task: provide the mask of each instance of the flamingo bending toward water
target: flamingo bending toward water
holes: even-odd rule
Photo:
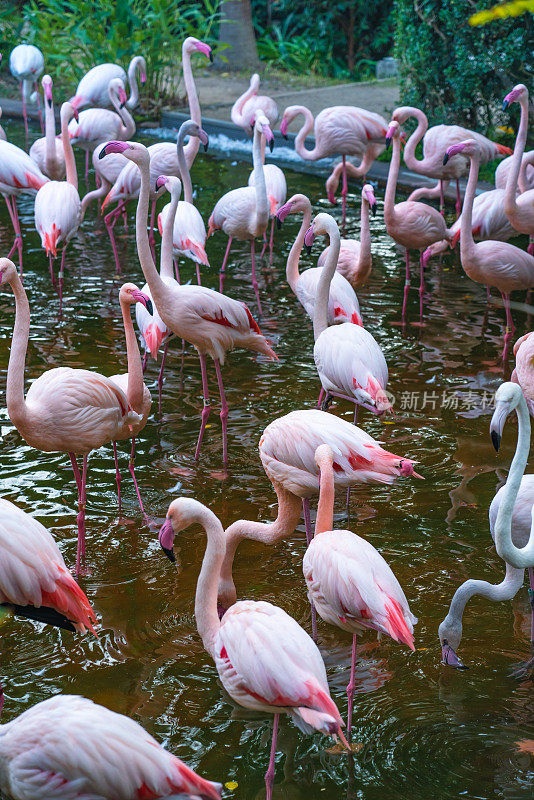
[[[518,181],[518,186],[520,193],[534,188],[534,149],[523,153]],[[499,162],[495,172],[495,188],[505,190],[508,178],[513,162],[513,154]]]
[[[29,335],[30,311],[27,296],[13,263],[7,259],[0,259],[0,284],[10,284],[15,298],[15,322],[7,374],[6,399],[9,418],[24,440],[31,446],[45,452],[68,452],[74,473],[78,491],[78,528],[77,573],[85,557],[85,516],[87,465],[89,453],[107,443],[129,437],[142,426],[141,412],[134,411],[130,403],[131,393],[138,389],[139,370],[133,375],[132,387],[129,382],[127,395],[119,385],[119,381],[83,369],[55,368],[46,371],[34,380],[25,397],[24,392],[25,361]],[[139,357],[135,335],[126,338],[129,367],[134,359],[131,350],[134,343]],[[132,302],[150,303],[149,299],[136,290],[129,290]],[[83,467],[81,477],[76,456],[83,455]]]
[[[118,142],[110,142],[102,150],[100,156],[105,156],[109,152],[120,152],[137,165],[141,176],[141,183],[136,218],[136,235],[139,260],[153,300],[164,323],[171,332],[191,343],[197,349],[200,358],[204,400],[200,431],[194,459],[199,457],[201,444],[211,407],[208,388],[206,355],[210,355],[214,360],[221,402],[221,419],[223,435],[223,463],[227,464],[227,424],[228,408],[224,391],[221,369],[228,350],[238,346],[258,352],[276,360],[276,355],[265,339],[246,305],[205,287],[172,285],[163,281],[156,269],[148,240],[147,225],[150,185],[150,159],[148,151],[143,145]]]
[[[489,513],[490,531],[498,553],[505,563],[505,577],[501,583],[494,585],[482,580],[467,580],[455,592],[447,615],[439,627],[439,636],[442,647],[442,660],[446,665],[462,669],[464,666],[456,654],[462,638],[462,618],[465,607],[470,598],[476,595],[485,597],[494,602],[512,599],[523,585],[525,568],[529,571],[532,612],[531,643],[534,648],[534,537],[531,532],[534,497],[534,474],[524,475],[530,448],[530,423],[529,414],[521,387],[514,383],[508,382],[501,385],[495,395],[496,406],[490,425],[490,433],[495,449],[499,450],[504,425],[508,416],[515,410],[518,418],[518,436],[515,454],[508,475],[506,484],[499,489],[491,504]],[[520,672],[528,671],[534,664],[534,655]]]
[[[62,307],[62,294],[64,267],[67,247],[70,240],[75,236],[82,221],[82,209],[78,189],[78,182],[76,164],[68,129],[69,120],[78,113],[69,103],[63,103],[60,114],[61,122],[61,135],[65,157],[66,181],[49,181],[38,191],[35,202],[35,227],[41,239],[41,243],[48,256],[51,277],[54,284],[53,261],[57,256],[57,247],[63,241],[63,245],[58,282],[60,314]]]
[[[131,59],[128,69],[128,75],[120,65],[109,63],[99,64],[89,70],[82,78],[79,83],[75,94],[69,101],[78,111],[86,106],[93,106],[105,109],[111,105],[111,99],[109,93],[109,83],[114,79],[120,79],[124,87],[129,81],[130,89],[130,96],[126,102],[127,108],[134,110],[138,104],[139,99],[138,74],[142,84],[146,83],[146,62],[142,56],[136,56]]]
[[[521,110],[520,125],[517,133],[511,167],[508,174],[505,191],[504,202],[504,210],[513,227],[518,231],[532,237],[534,233],[534,188],[517,194],[519,177],[528,131],[529,99],[528,90],[524,84],[519,84],[504,98],[503,105],[504,110],[516,101],[520,104]],[[534,254],[534,245],[532,241],[528,248],[530,255]]]
[[[53,83],[50,75],[44,75],[41,82],[43,89],[45,109],[45,136],[36,140],[30,148],[29,153],[31,159],[38,165],[39,169],[51,179],[60,181],[64,179],[66,171],[64,150],[62,140],[56,137],[54,108],[52,91]]]
[[[166,750],[135,721],[80,696],[60,694],[36,704],[8,723],[0,725],[0,791],[14,800],[26,800],[30,797],[70,798],[85,797],[94,800],[129,800],[174,798],[178,796],[195,800],[220,800],[222,786],[203,779],[175,756]]]
[[[10,54],[9,65],[10,71],[14,78],[20,82],[23,107],[23,114],[26,137],[28,136],[28,124],[26,104],[28,100],[37,101],[41,130],[44,133],[37,82],[44,70],[44,55],[35,45],[21,44],[15,47]],[[34,94],[30,95],[32,88],[34,89]]]
[[[350,681],[347,687],[348,706],[347,737],[350,742],[352,723],[352,712],[355,683],[355,665],[358,633],[370,629],[390,636],[394,641],[404,643],[414,652],[413,629],[418,620],[410,611],[408,602],[400,584],[382,555],[366,540],[347,530],[333,530],[333,516],[335,489],[334,468],[334,453],[328,445],[320,445],[315,454],[315,461],[320,471],[320,489],[314,537],[309,544],[303,559],[303,571],[311,603],[324,621],[353,634]]]
[[[304,244],[304,237],[311,223],[312,213],[311,203],[305,195],[295,194],[278,211],[276,216],[280,226],[289,214],[302,213],[303,217],[301,227],[289,254],[286,266],[286,278],[291,289],[313,322],[318,283],[323,270],[318,267],[310,268],[299,274],[299,265],[300,257]],[[337,270],[333,275],[329,290],[327,321],[330,326],[336,323],[351,322],[357,325],[363,325],[357,296],[348,282]]]
[[[526,290],[534,285],[534,257],[508,242],[489,240],[475,243],[472,234],[472,216],[473,202],[477,184],[480,161],[480,149],[478,143],[473,138],[448,147],[444,158],[446,162],[451,155],[461,153],[470,159],[469,177],[463,204],[460,245],[460,254],[462,266],[466,273],[471,279],[488,287],[495,286],[501,293],[505,307],[507,327],[502,361],[506,360],[510,340],[515,329],[510,308],[510,292],[517,290]]]
[[[278,119],[279,113],[278,107],[275,101],[268,96],[258,94],[260,83],[260,76],[256,73],[251,76],[249,87],[235,102],[231,110],[231,119],[234,124],[242,128],[249,133],[253,133],[257,111],[261,111],[268,120],[270,127],[273,127]]]
[[[279,715],[286,713],[305,734],[317,730],[332,736],[338,735],[348,747],[341,729],[344,725],[336,705],[330,695],[324,663],[316,644],[294,619],[276,605],[263,601],[239,601],[232,605],[219,621],[217,605],[217,587],[225,552],[225,535],[219,519],[206,507],[194,499],[182,497],[173,501],[168,508],[166,521],[159,532],[159,541],[165,553],[174,557],[172,548],[175,535],[196,522],[204,528],[207,538],[207,546],[197,585],[195,600],[195,614],[197,629],[206,650],[214,661],[223,687],[233,700],[241,706],[274,715],[273,734],[269,767],[265,777],[267,800],[271,800],[274,780],[274,768]]]
[[[222,196],[217,202],[209,219],[208,237],[216,230],[222,229],[228,235],[228,242],[220,273],[220,291],[223,291],[225,269],[233,238],[251,242],[252,282],[261,315],[261,306],[256,275],[255,250],[255,238],[265,236],[270,214],[263,163],[261,157],[261,146],[262,136],[272,146],[274,138],[267,119],[262,113],[258,112],[255,120],[253,146],[253,159],[254,185],[231,190]]]
[[[343,176],[342,199],[343,226],[346,218],[346,198],[348,190],[346,164],[346,155],[352,155],[360,158],[360,164],[351,171],[355,176],[364,178],[372,164],[384,149],[387,124],[383,117],[378,114],[353,106],[336,106],[323,109],[314,120],[311,111],[305,107],[296,105],[285,108],[280,128],[282,135],[286,138],[289,125],[300,113],[304,116],[304,123],[297,135],[295,142],[295,150],[304,160],[316,160],[329,156],[342,155],[342,170]],[[305,138],[314,128],[315,146],[311,151],[305,148]]]

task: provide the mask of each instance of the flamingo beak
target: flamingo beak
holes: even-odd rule
[[[308,255],[310,255],[315,237],[315,232],[312,224],[306,233],[304,238],[304,242]]]
[[[499,451],[500,447],[503,429],[507,418],[510,412],[510,407],[508,402],[497,402],[490,424],[490,437],[494,447],[497,452]]]
[[[174,535],[174,530],[170,520],[166,519],[159,532],[158,537],[161,548],[169,560],[173,563],[175,563],[176,559],[173,549]]]
[[[466,670],[470,667],[465,666],[461,660],[458,657],[453,649],[452,649],[445,639],[442,646],[442,663],[447,666],[461,670]]]
[[[209,138],[205,131],[201,129],[199,137],[201,142],[202,142],[204,148],[204,152],[208,152],[209,142]]]
[[[151,300],[147,295],[140,291],[136,290],[132,292],[132,296],[136,302],[140,302],[146,309],[151,316],[153,316],[153,304]]]
[[[446,152],[443,158],[443,165],[446,165],[448,162],[450,157],[448,152]]]

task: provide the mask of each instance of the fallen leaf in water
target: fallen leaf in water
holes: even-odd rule
[[[342,754],[347,753],[347,748],[343,743],[339,741],[334,745],[326,750],[325,752],[332,755],[338,755]],[[352,753],[356,753],[363,749],[364,745],[360,742],[351,742],[350,745]]]
[[[238,786],[238,782],[234,781],[230,781],[224,784],[225,788],[230,790],[231,791],[235,790]]]
[[[522,752],[529,753],[534,755],[534,740],[521,740],[516,743],[518,747],[518,752]]]

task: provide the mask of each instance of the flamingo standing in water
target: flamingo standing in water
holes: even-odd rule
[[[358,633],[370,629],[389,636],[395,641],[405,644],[414,652],[413,629],[418,620],[410,611],[408,602],[400,584],[386,561],[370,543],[350,531],[333,529],[333,517],[335,486],[333,463],[335,454],[328,445],[320,445],[315,454],[315,461],[320,471],[320,488],[314,538],[309,544],[303,560],[303,571],[311,603],[324,621],[353,634],[350,681],[347,687],[348,706],[347,737],[349,741],[351,737],[353,701],[355,685],[355,665]]]
[[[45,136],[36,140],[30,148],[29,153],[31,159],[38,165],[39,169],[51,179],[60,181],[64,179],[66,171],[64,150],[62,140],[56,137],[54,108],[52,91],[53,85],[52,78],[48,75],[44,75],[41,82],[43,89],[45,108]]]
[[[304,115],[304,123],[295,140],[295,150],[304,160],[316,160],[329,156],[342,155],[342,172],[343,176],[342,201],[343,225],[346,217],[346,197],[348,192],[346,164],[346,155],[352,155],[360,158],[360,164],[351,171],[355,176],[364,178],[372,164],[384,149],[387,124],[384,118],[378,114],[353,106],[336,106],[323,109],[314,120],[310,110],[303,106],[294,105],[285,109],[280,127],[281,134],[286,138],[289,125],[298,115]],[[314,128],[315,146],[311,151],[305,148],[305,138]]]
[[[529,332],[518,339],[514,345],[513,351],[516,361],[516,365],[511,377],[511,381],[518,383],[522,388],[526,403],[530,413],[534,417],[534,344],[534,338],[532,338],[532,332]]]
[[[208,134],[193,120],[188,120],[181,125],[177,139],[177,145],[178,163],[184,195],[184,200],[179,202],[174,216],[173,237],[173,255],[178,258],[182,255],[192,260],[196,264],[197,282],[201,285],[200,263],[209,267],[209,261],[205,250],[206,230],[204,222],[200,213],[193,203],[193,191],[190,173],[184,151],[184,140],[186,136],[198,138],[202,143],[206,153],[209,143]],[[172,206],[169,202],[158,216],[158,230],[162,233],[166,218]]]
[[[507,325],[503,353],[504,362],[508,353],[509,344],[515,328],[510,310],[510,292],[517,290],[525,290],[534,286],[534,257],[508,242],[489,240],[475,243],[472,233],[472,209],[477,184],[480,161],[480,149],[478,143],[472,138],[448,148],[444,157],[445,162],[450,156],[461,153],[470,159],[469,177],[463,204],[460,245],[460,254],[462,266],[466,273],[471,279],[488,287],[495,286],[501,293],[506,311],[506,321]]]
[[[217,587],[225,552],[225,535],[220,521],[206,506],[191,498],[182,497],[173,501],[168,508],[166,521],[159,532],[159,541],[165,553],[174,558],[172,548],[175,534],[196,523],[204,528],[207,538],[207,546],[197,585],[195,600],[195,614],[197,629],[206,650],[214,661],[224,689],[237,704],[248,709],[274,714],[271,756],[265,779],[268,800],[272,799],[279,714],[287,714],[304,733],[311,733],[316,730],[332,736],[339,736],[348,747],[341,729],[344,724],[336,705],[330,695],[324,663],[316,644],[294,619],[276,605],[263,601],[240,601],[232,605],[219,621],[217,605]]]
[[[262,137],[272,146],[274,137],[266,117],[258,111],[255,118],[253,148],[254,185],[231,190],[218,200],[209,219],[208,237],[216,230],[221,229],[228,235],[228,242],[220,273],[220,291],[223,291],[225,269],[233,238],[251,242],[252,282],[261,315],[261,306],[256,275],[255,250],[255,238],[264,237],[269,219],[269,208],[264,169],[261,157]]]
[[[0,284],[11,286],[15,299],[15,321],[7,375],[6,398],[9,418],[24,440],[31,446],[44,452],[64,452],[69,454],[78,490],[78,526],[77,573],[85,558],[85,514],[88,453],[108,443],[132,436],[142,425],[142,417],[130,405],[130,391],[135,389],[128,384],[128,395],[120,386],[116,376],[112,379],[98,373],[82,369],[58,368],[47,370],[32,383],[25,397],[24,392],[25,361],[29,335],[30,311],[27,296],[13,263],[7,259],[0,259]],[[149,299],[134,288],[130,291],[133,301],[149,304]],[[128,351],[134,344],[139,357],[135,336],[129,335],[126,341]],[[76,455],[83,455],[83,465],[81,477]],[[128,352],[129,367],[134,357]]]
[[[529,96],[528,89],[523,84],[519,84],[504,98],[503,105],[504,109],[515,102],[519,102],[521,109],[520,125],[517,134],[512,161],[512,165],[507,178],[504,201],[504,210],[514,229],[531,237],[534,235],[534,188],[517,194],[518,188],[518,182],[528,131]],[[528,249],[529,254],[534,254],[534,243],[530,243]]]
[[[58,283],[59,291],[59,309],[61,314],[63,278],[66,252],[69,241],[76,235],[82,219],[82,209],[78,189],[78,181],[76,164],[68,129],[69,120],[78,113],[69,103],[63,103],[60,114],[61,122],[61,134],[65,158],[66,172],[66,181],[49,181],[38,191],[35,202],[35,227],[41,238],[41,243],[49,258],[49,266],[52,280],[54,284],[53,261],[56,257],[58,244],[63,243]]]
[[[256,115],[259,110],[268,120],[271,129],[278,119],[279,113],[278,107],[275,101],[268,96],[258,94],[260,83],[260,76],[256,73],[251,76],[249,87],[235,102],[231,110],[231,119],[234,124],[242,128],[248,133],[253,133],[254,129]]]
[[[410,272],[409,249],[416,249],[420,250],[420,316],[423,312],[424,268],[426,262],[423,258],[423,252],[429,245],[445,239],[451,243],[453,234],[447,227],[442,215],[434,207],[415,201],[405,201],[395,205],[395,197],[401,156],[400,147],[400,126],[398,121],[392,120],[388,128],[386,137],[387,147],[391,142],[393,151],[389,169],[384,204],[384,218],[387,232],[395,242],[406,249],[405,271],[405,283],[402,316],[404,320],[406,310],[408,293],[410,285]]]
[[[305,195],[295,194],[278,211],[276,216],[280,227],[289,214],[302,213],[303,217],[301,227],[289,254],[286,266],[286,278],[291,289],[313,322],[317,290],[322,270],[317,267],[308,269],[299,274],[299,265],[300,257],[304,244],[304,237],[311,223],[312,209],[310,201]],[[351,322],[357,325],[363,325],[357,296],[348,282],[337,270],[333,275],[329,290],[327,321],[329,325],[345,322]]]
[[[455,592],[447,615],[439,627],[443,664],[458,668],[465,668],[456,653],[462,639],[462,618],[465,607],[472,596],[479,595],[495,602],[512,599],[523,585],[525,568],[529,573],[532,612],[531,643],[534,649],[534,537],[531,532],[534,497],[534,474],[524,475],[530,448],[530,424],[529,413],[521,387],[514,383],[508,382],[501,385],[495,395],[496,406],[490,425],[490,433],[495,449],[499,450],[504,425],[508,416],[515,410],[518,418],[518,436],[516,449],[505,486],[500,487],[492,502],[489,513],[490,531],[498,553],[505,563],[505,577],[501,583],[494,585],[482,580],[467,580]],[[525,674],[534,664],[534,655],[518,673]]]
[[[14,800],[26,800],[30,797],[70,798],[81,797],[102,800],[113,797],[119,800],[161,799],[181,797],[193,800],[220,800],[222,786],[203,779],[176,757],[166,750],[135,721],[80,696],[58,694],[33,706],[11,721],[0,726],[0,792]]]
[[[199,457],[200,449],[211,407],[208,388],[206,355],[210,355],[214,360],[221,402],[221,418],[223,437],[223,464],[227,464],[227,424],[228,410],[222,378],[221,368],[228,350],[238,346],[258,352],[276,360],[276,355],[265,339],[246,305],[205,287],[178,284],[170,285],[162,280],[156,269],[148,240],[147,225],[150,185],[150,159],[148,151],[143,145],[118,142],[110,142],[103,148],[100,155],[104,157],[109,152],[121,152],[139,167],[141,182],[136,218],[136,235],[139,260],[153,300],[164,323],[171,332],[192,344],[198,350],[201,366],[204,404],[198,441],[195,453],[195,460]]]
[[[78,111],[86,106],[93,106],[101,108],[106,108],[112,105],[109,93],[109,82],[114,79],[120,79],[125,87],[128,80],[130,87],[130,96],[126,103],[127,107],[132,110],[137,107],[139,100],[138,74],[142,84],[146,83],[146,62],[142,56],[136,56],[131,59],[128,69],[128,75],[120,65],[109,63],[99,64],[89,70],[80,81],[75,94],[69,101]]]
[[[28,124],[26,104],[27,100],[37,101],[41,129],[44,134],[43,123],[37,82],[44,70],[44,57],[42,52],[34,45],[20,44],[13,49],[10,55],[9,65],[11,73],[15,79],[20,82],[23,107],[23,114],[26,137],[28,136]],[[32,88],[34,89],[34,94],[30,95]]]

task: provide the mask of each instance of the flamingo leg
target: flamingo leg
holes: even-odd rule
[[[114,457],[116,472],[116,479],[118,498],[118,510],[120,515],[121,509],[121,476],[119,467],[117,450],[117,446],[115,441],[113,441],[113,445]]]
[[[229,255],[231,247],[233,237],[229,236],[227,245],[222,265],[219,272],[219,289],[220,293],[223,293],[224,287],[225,270]]]
[[[75,454],[70,452],[69,454],[78,490],[78,513],[77,517],[78,535],[76,569],[76,574],[79,574],[81,566],[85,561],[85,527],[86,485],[88,456],[84,454],[83,459],[82,473],[81,477]]]
[[[357,643],[357,634],[353,634],[353,639],[351,661],[351,666],[350,681],[347,687],[348,708],[347,731],[347,741],[351,741],[352,718],[353,712],[353,702],[355,686],[355,667]]]
[[[178,284],[182,284],[181,283],[179,268],[177,259],[173,259],[174,270],[175,272],[175,277]]]
[[[491,301],[491,292],[490,287],[491,286],[487,285],[487,293],[486,291],[487,299],[487,305],[489,305]]]
[[[37,97],[37,106],[40,125],[41,131],[44,136],[45,130],[42,112],[38,83],[35,80],[34,85],[34,89],[36,93]]]
[[[271,221],[271,229],[269,243],[269,266],[271,266],[273,258],[274,240],[274,229],[275,221],[274,216]]]
[[[457,220],[460,215],[462,206],[461,196],[460,192],[459,179],[456,179],[456,193],[457,197],[456,202],[456,216]]]
[[[322,407],[322,403],[324,394],[324,390],[322,386],[321,387],[321,388],[317,404],[317,408],[319,409]]]
[[[445,204],[444,197],[444,189],[443,180],[440,179],[440,212],[443,217],[444,215],[444,208]]]
[[[198,263],[197,262],[195,265],[196,267],[197,283],[200,287],[201,283],[200,267]]]
[[[348,186],[346,166],[346,157],[344,154],[342,157],[342,217],[342,226],[343,230],[345,229],[346,215],[346,200],[348,192]]]
[[[148,357],[148,350],[146,348],[143,358],[142,365],[142,369],[143,375],[145,372],[147,367]]]
[[[268,769],[265,775],[266,795],[266,800],[272,800],[272,795],[274,783],[275,771],[275,761],[277,740],[279,720],[279,714],[275,714],[273,721],[273,731],[270,756]]]
[[[167,352],[168,344],[168,337],[165,342],[164,350],[160,369],[157,382],[158,383],[159,403],[159,412],[160,418],[162,411],[162,397],[163,375],[164,369]]]
[[[19,266],[20,276],[22,279],[22,272],[23,268],[22,261],[22,237],[20,229],[20,223],[18,217],[18,211],[15,197],[11,197],[4,195],[5,200],[13,227],[15,234],[15,238],[12,247],[7,256],[7,258],[11,258],[16,248],[18,250],[19,260]]]
[[[136,493],[142,514],[146,514],[144,508],[141,498],[134,470],[135,462],[135,437],[132,437],[132,444],[129,463],[129,470],[131,474],[133,480]]]
[[[420,278],[419,297],[420,313],[420,317],[424,316],[423,315],[423,298],[425,289],[424,268],[424,264],[422,250],[420,253]]]
[[[205,355],[199,354],[201,369],[204,407],[203,408],[201,418],[201,425],[195,453],[195,461],[199,459],[200,450],[207,422],[211,409],[211,405],[209,395],[209,389],[207,375],[207,367]]]
[[[222,426],[223,444],[223,465],[226,466],[228,461],[227,427],[228,409],[223,383],[220,363],[218,359],[214,359],[221,402],[221,406],[220,417]]]
[[[59,278],[58,277],[59,300],[59,312],[61,315],[62,309],[63,283],[64,268],[67,246],[66,242],[63,247],[60,265]]]
[[[305,525],[307,543],[308,547],[313,537],[313,533],[311,525],[310,508],[310,502],[308,498],[303,498],[302,502],[303,508],[303,513]],[[312,628],[312,637],[314,642],[317,642],[317,620],[315,606],[310,598]]]
[[[346,508],[347,518],[349,515],[350,504],[351,490],[351,486],[347,487],[346,504]],[[353,423],[356,427],[358,418],[358,407],[359,409],[357,402],[355,405]]]
[[[53,288],[56,290],[57,286],[54,274],[53,261],[53,257],[51,252],[49,252],[49,269]]]
[[[410,285],[410,262],[409,251],[410,250],[406,249],[405,260],[405,281],[403,302],[402,313],[402,318],[404,321],[406,313],[407,302]]]
[[[255,250],[255,241],[253,238],[251,241],[251,251],[252,273],[252,282],[257,302],[259,314],[261,315],[262,311],[259,293],[259,289],[257,280],[256,275]]]
[[[267,248],[267,239],[266,232],[264,232],[263,237],[263,244],[262,249],[260,255],[260,259],[262,259],[264,255]]]
[[[85,155],[85,179],[87,185],[89,182],[89,150],[86,150]]]
[[[124,228],[125,234],[128,234],[128,219],[127,214],[126,205],[125,201],[122,201],[121,207],[121,211],[123,219]]]
[[[26,104],[24,93],[24,89],[23,82],[20,83],[22,98],[23,111],[23,115],[25,130],[25,135],[27,141],[29,133],[28,130],[28,122]]]
[[[502,293],[501,292],[506,312],[506,326],[504,344],[502,359],[504,363],[508,355],[509,346],[515,330],[515,326],[513,322],[510,305],[510,295]]]
[[[115,209],[104,216],[104,221],[111,243],[114,256],[117,274],[121,274],[121,269],[117,246],[113,230],[117,216],[117,210]],[[120,205],[116,208],[120,208]]]

